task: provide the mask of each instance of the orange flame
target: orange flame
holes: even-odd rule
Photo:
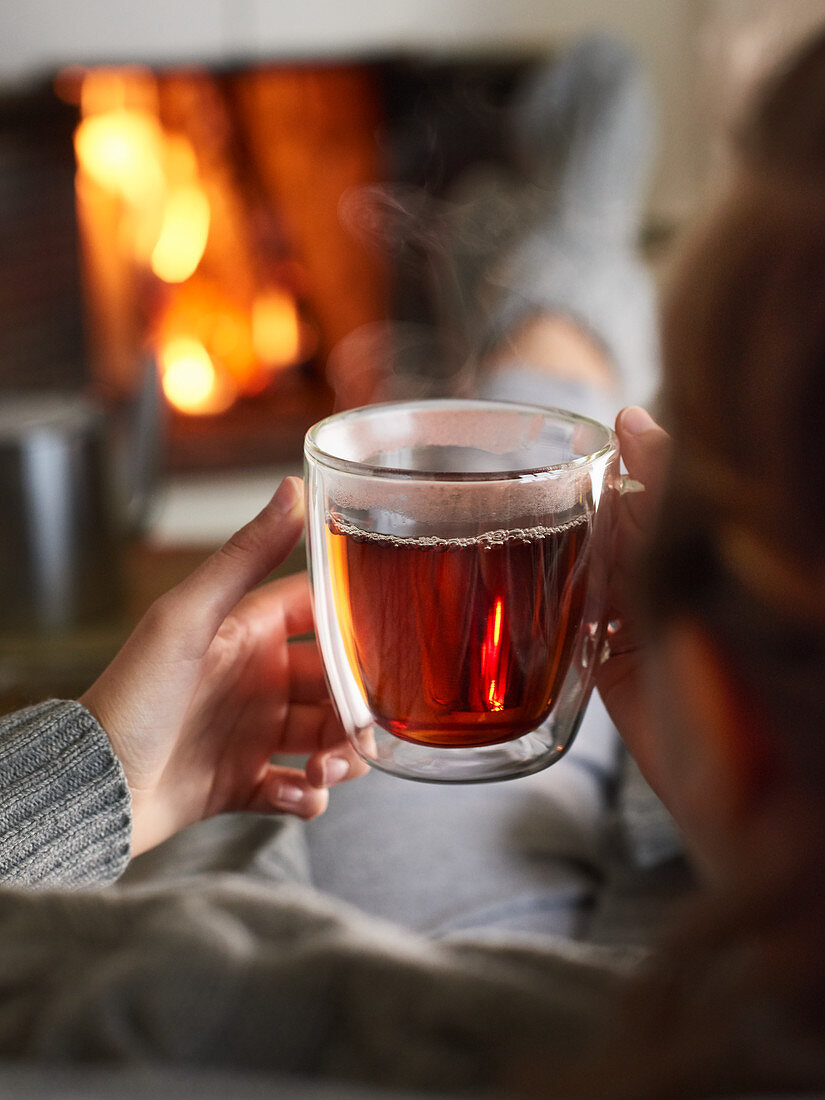
[[[170,403],[181,412],[191,415],[216,414],[227,410],[235,399],[238,389],[230,376],[217,370],[206,349],[196,340],[184,336],[165,343],[161,350],[160,360],[163,391]]]
[[[503,598],[496,597],[493,609],[488,618],[481,655],[482,661],[481,673],[483,682],[486,682],[486,707],[493,711],[503,710],[506,685],[506,657],[502,650]]]
[[[120,354],[121,375],[128,378],[131,350],[127,334],[134,331],[127,313],[134,289],[147,271],[168,287],[152,298],[155,312],[148,325],[160,366],[164,394],[173,407],[189,415],[210,415],[226,411],[238,395],[264,392],[276,372],[300,362],[315,349],[319,336],[300,316],[295,298],[285,289],[271,287],[257,290],[252,272],[247,280],[226,281],[226,264],[215,273],[214,260],[224,242],[220,179],[212,167],[200,165],[192,141],[183,133],[165,129],[160,120],[158,82],[148,70],[132,68],[66,71],[61,83],[64,96],[80,104],[82,119],[75,132],[79,211],[87,247],[90,280],[101,296],[99,324]]]
[[[171,191],[166,198],[163,222],[159,236],[151,255],[151,268],[158,277],[168,283],[180,283],[186,281],[196,270],[205,250],[209,230],[210,216],[209,204],[202,188],[193,183]]]
[[[257,297],[252,308],[252,335],[255,352],[263,362],[274,368],[279,368],[296,363],[299,359],[301,350],[301,336],[300,321],[294,298],[284,290],[272,289]]]
[[[104,189],[135,203],[155,200],[164,187],[164,181],[160,162],[162,151],[162,132],[156,119],[145,112],[119,109],[84,119],[77,129],[75,136],[75,149],[79,166]]]

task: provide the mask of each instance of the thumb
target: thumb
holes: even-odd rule
[[[295,545],[302,530],[304,518],[302,482],[299,477],[287,477],[264,509],[215,552],[171,593],[178,612],[188,617],[187,643],[197,644],[196,637],[206,647],[227,615],[246,594],[284,560]]]
[[[659,499],[664,482],[671,451],[671,438],[642,407],[631,406],[621,410],[616,421],[616,431],[620,445],[622,459],[627,469],[629,477],[644,485],[646,492],[637,498],[633,493],[626,499],[630,508],[638,507],[646,511]]]
[[[656,482],[662,480],[670,453],[670,437],[656,422],[645,409],[638,406],[630,406],[621,410],[616,420],[616,431],[620,442],[622,458],[631,477],[639,480],[646,484],[652,480]]]

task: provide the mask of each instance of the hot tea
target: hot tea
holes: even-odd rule
[[[495,531],[474,538],[400,537],[366,531],[329,516],[326,536],[336,613],[349,666],[377,723],[399,738],[441,748],[482,746],[515,739],[536,728],[549,714],[570,665],[583,609],[590,524],[587,514],[565,523]]]

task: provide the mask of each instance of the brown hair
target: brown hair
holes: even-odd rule
[[[701,232],[693,236],[670,292],[663,325],[665,371],[661,415],[675,442],[668,484],[640,577],[642,599],[654,635],[680,616],[698,619],[717,640],[759,706],[771,715],[771,757],[784,764],[803,798],[765,808],[759,866],[747,867],[730,887],[697,896],[683,906],[681,920],[641,974],[631,983],[589,1058],[549,1071],[538,1090],[560,1096],[641,1100],[813,1089],[825,1087],[825,637],[825,398],[825,34],[806,47],[767,87],[737,139],[740,164],[735,184]]]
[[[632,986],[587,1094],[632,1098],[738,1094],[751,1090],[825,1087],[825,708],[825,320],[825,35],[808,45],[768,86],[738,136],[739,169],[730,193],[689,246],[665,308],[662,416],[674,439],[673,464],[644,567],[643,598],[654,633],[678,616],[698,619],[715,638],[756,705],[768,717],[770,765],[784,769],[799,797],[765,809],[765,837],[757,866],[745,868],[735,885],[695,900],[647,973]]]
[[[746,684],[782,735],[775,752],[825,801],[825,501],[821,472],[825,455],[825,37],[819,37],[770,82],[737,138],[740,168],[731,192],[689,248],[665,310],[663,416],[674,437],[673,469],[647,564],[647,605],[655,622],[686,613],[701,619],[731,657]]]

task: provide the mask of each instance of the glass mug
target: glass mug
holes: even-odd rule
[[[478,400],[427,400],[369,406],[332,416],[311,427],[304,441],[308,555],[318,639],[331,695],[349,739],[368,764],[400,777],[443,783],[498,780],[531,774],[558,760],[573,741],[593,685],[594,670],[604,645],[607,568],[618,484],[618,444],[613,432],[595,421],[561,410]]]

